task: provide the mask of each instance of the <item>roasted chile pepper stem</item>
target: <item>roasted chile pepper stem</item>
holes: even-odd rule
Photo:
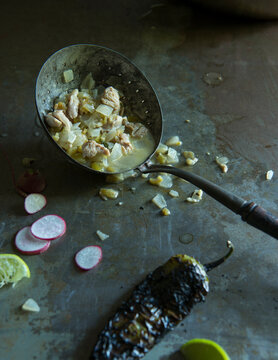
[[[231,241],[227,241],[227,246],[229,249],[228,253],[223,256],[223,257],[218,260],[215,261],[211,263],[205,264],[204,267],[206,271],[207,272],[211,270],[221,264],[227,259],[230,257],[234,250],[234,247]]]

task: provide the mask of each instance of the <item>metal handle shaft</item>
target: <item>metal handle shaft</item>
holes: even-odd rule
[[[169,173],[184,179],[201,189],[216,200],[237,214],[241,215],[242,220],[275,238],[278,239],[278,219],[262,208],[252,202],[249,202],[238,196],[205,179],[200,176],[190,172],[177,168],[165,165],[156,165],[145,163],[139,167],[140,172],[144,173],[161,172]]]

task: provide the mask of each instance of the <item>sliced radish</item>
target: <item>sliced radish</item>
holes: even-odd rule
[[[78,267],[83,270],[89,270],[93,268],[101,261],[102,257],[102,249],[98,246],[87,246],[77,252],[75,256],[75,261]]]
[[[66,222],[60,216],[56,215],[46,215],[34,222],[31,227],[31,232],[33,236],[39,239],[46,240],[54,240],[62,236],[66,231]]]
[[[15,245],[16,247],[21,253],[30,255],[39,254],[45,251],[49,248],[50,244],[50,241],[42,240],[40,240],[36,238],[31,234],[30,229],[32,227],[25,227],[19,231],[16,235],[15,240]]]
[[[46,206],[47,201],[44,195],[36,193],[32,193],[34,194],[30,194],[25,198],[24,205],[25,209],[28,214],[32,214],[36,213]]]
[[[27,194],[32,193],[39,193],[45,189],[46,184],[45,180],[43,176],[40,172],[39,170],[28,169],[19,177],[16,185],[19,189],[27,193]]]

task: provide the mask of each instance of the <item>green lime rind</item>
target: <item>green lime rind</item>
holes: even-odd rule
[[[211,340],[205,339],[192,339],[186,343],[181,346],[180,350],[183,355],[185,360],[231,360],[226,352],[220,345],[215,342]]]

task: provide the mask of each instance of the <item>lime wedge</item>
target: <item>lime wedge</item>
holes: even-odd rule
[[[229,356],[221,346],[213,341],[206,339],[193,339],[182,345],[180,350],[183,355],[185,360],[230,360]]]
[[[9,283],[12,283],[14,287],[18,281],[25,277],[29,278],[30,276],[30,271],[28,266],[19,256],[12,254],[0,254],[0,288],[5,285]]]

